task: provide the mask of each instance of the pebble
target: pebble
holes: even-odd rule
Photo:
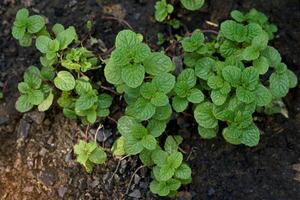
[[[39,181],[43,183],[44,185],[49,187],[50,186],[54,185],[54,184],[56,177],[54,176],[55,175],[49,172],[42,171],[42,172],[38,174],[38,177],[37,177]]]
[[[141,198],[141,194],[140,190],[136,189],[134,191],[129,194],[129,196],[135,198],[140,199]]]
[[[97,138],[97,142],[105,142],[108,138],[112,136],[112,131],[107,129],[100,129],[97,133],[96,140]]]
[[[127,165],[127,159],[126,161],[125,159],[121,161],[121,163],[119,171],[122,175],[124,173]]]
[[[215,190],[213,188],[209,188],[208,193],[207,191],[208,196],[213,196],[215,194]]]
[[[94,188],[99,185],[100,181],[99,183],[99,179],[96,179],[90,184],[92,188]]]
[[[141,178],[139,175],[135,174],[134,179],[134,184],[138,184],[140,182]]]
[[[40,156],[44,157],[45,155],[48,151],[46,148],[42,147],[42,148],[39,153]]]
[[[18,138],[22,138],[24,139],[28,137],[29,133],[30,125],[26,120],[22,118],[19,123],[19,125],[17,129],[17,136]]]
[[[85,190],[87,187],[87,183],[85,179],[86,178],[83,178],[79,180],[79,189],[81,190]]]
[[[34,111],[27,114],[27,116],[34,122],[39,125],[42,124],[43,121],[45,117],[45,113],[43,112]]]
[[[59,187],[58,192],[59,197],[63,198],[66,192],[67,192],[67,188],[65,187],[61,187],[63,186]]]

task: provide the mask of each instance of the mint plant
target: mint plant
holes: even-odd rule
[[[259,143],[260,133],[252,114],[257,111],[271,114],[279,112],[283,97],[287,95],[289,89],[297,86],[297,76],[283,63],[279,52],[269,44],[277,29],[264,14],[254,9],[247,13],[236,11],[231,12],[232,19],[222,22],[217,36],[208,40],[199,29],[180,41],[184,62],[183,69],[175,73],[175,65],[164,52],[153,52],[148,45],[143,42],[143,36],[130,30],[121,30],[116,37],[115,48],[105,61],[104,74],[107,82],[113,85],[126,104],[123,115],[117,120],[117,129],[120,135],[111,148],[114,156],[137,155],[143,164],[151,169],[151,178],[150,191],[161,196],[175,196],[180,186],[191,182],[191,168],[184,161],[184,156],[179,146],[184,139],[178,135],[171,135],[164,137],[169,120],[183,112],[192,111],[201,137],[207,140],[216,137],[220,131],[226,141],[236,145],[242,144],[252,147]],[[73,26],[66,28],[60,24],[55,24],[49,32],[46,28],[44,18],[40,16],[29,16],[27,9],[21,9],[17,14],[12,33],[22,46],[29,46],[35,38],[35,46],[41,54],[39,64],[29,67],[24,74],[24,81],[19,83],[18,88],[21,94],[16,103],[16,109],[21,112],[27,112],[35,106],[42,112],[48,110],[55,100],[66,117],[73,119],[80,119],[83,124],[94,124],[98,118],[107,117],[113,99],[111,95],[101,92],[99,84],[87,72],[101,68],[101,63],[94,54],[83,46],[77,47],[80,41]],[[106,153],[96,143],[80,140],[74,149],[78,161],[91,173],[94,164],[103,164],[106,159]],[[174,8],[164,0],[159,0],[156,5],[157,19],[163,21]],[[204,4],[204,0],[181,0],[182,5],[190,10],[198,9]],[[93,27],[91,22],[86,25],[89,30]]]
[[[166,2],[168,1],[165,0],[160,0],[156,2],[155,7],[155,19],[159,22],[160,22],[164,21],[167,17],[168,15],[172,13],[174,9],[172,5]]]
[[[102,148],[97,146],[96,142],[86,142],[82,140],[80,140],[79,143],[74,146],[74,151],[77,156],[76,160],[85,167],[86,170],[89,174],[92,170],[94,165],[97,164],[104,164],[107,159],[106,153],[104,152]]]
[[[180,0],[181,3],[184,7],[185,8],[189,10],[194,11],[199,9],[204,5],[205,1],[203,0]]]
[[[14,38],[18,40],[20,45],[26,47],[30,46],[34,37],[41,35],[48,35],[48,32],[46,31],[45,24],[45,18],[39,15],[35,15],[29,16],[29,12],[27,9],[23,8],[24,9],[21,9],[17,12],[15,20],[13,24],[12,30],[12,34]]]

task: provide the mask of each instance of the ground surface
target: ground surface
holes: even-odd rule
[[[151,46],[155,49],[156,33],[160,31],[172,34],[167,27],[154,22],[153,17],[154,0],[130,0],[126,1],[116,0],[72,0],[68,1],[50,0],[37,1],[31,0],[2,0],[0,4],[0,81],[6,98],[0,102],[0,199],[16,200],[55,199],[159,199],[150,194],[147,187],[149,183],[149,171],[142,169],[137,173],[129,187],[129,181],[133,173],[141,164],[136,158],[126,158],[121,162],[117,159],[110,159],[105,165],[97,166],[92,174],[87,174],[80,165],[74,162],[72,151],[72,146],[87,128],[79,126],[76,122],[67,120],[55,108],[45,114],[34,112],[23,115],[17,113],[14,109],[14,103],[18,95],[16,88],[17,83],[26,67],[37,62],[38,54],[33,48],[20,48],[10,35],[11,25],[17,10],[21,7],[27,6],[30,10],[47,16],[51,24],[59,22],[65,25],[75,25],[81,37],[87,36],[84,27],[86,20],[93,18],[96,23],[93,35],[105,43],[92,48],[105,56],[105,50],[112,47],[116,33],[127,26],[110,17],[125,19],[135,31],[143,33]],[[261,144],[254,148],[247,148],[243,146],[233,146],[225,143],[221,137],[210,141],[201,140],[196,133],[191,132],[191,118],[182,116],[178,116],[177,120],[179,125],[177,131],[185,137],[183,148],[188,154],[188,161],[193,169],[193,184],[183,187],[178,199],[274,199],[294,200],[300,199],[300,92],[299,86],[284,99],[289,115],[288,120],[281,115],[269,116],[257,115],[256,120],[262,132]],[[186,24],[185,31],[197,28],[214,29],[203,22],[207,20],[218,23],[227,18],[232,9],[247,10],[254,7],[266,13],[279,28],[279,32],[273,44],[281,53],[284,61],[297,75],[300,80],[300,29],[299,25],[300,17],[300,4],[298,0],[275,1],[263,0],[241,0],[237,1],[229,0],[210,0],[201,11],[192,13],[179,12]],[[98,140],[107,147],[111,146],[115,133],[115,124],[109,120],[102,122],[105,126],[105,131],[100,132]],[[91,137],[97,128],[97,124],[89,130]],[[113,178],[111,178],[119,161],[120,165]],[[113,111],[113,117],[117,118],[121,113]],[[172,50],[168,52],[172,57],[177,53]],[[128,187],[128,194],[124,195]]]

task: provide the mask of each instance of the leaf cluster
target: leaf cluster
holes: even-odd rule
[[[83,140],[80,140],[79,143],[74,146],[74,152],[77,156],[76,160],[85,167],[86,171],[89,173],[92,171],[94,164],[104,164],[107,159],[107,158],[106,154],[102,148],[97,146],[96,142],[87,142]]]

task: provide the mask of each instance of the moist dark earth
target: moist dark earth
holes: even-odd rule
[[[99,123],[105,126],[97,135],[97,139],[105,148],[110,148],[117,135],[115,121],[108,119],[98,122],[88,129],[77,122],[65,119],[56,106],[44,114],[34,111],[22,115],[13,109],[18,94],[16,86],[26,68],[33,64],[38,64],[39,53],[33,48],[21,48],[12,37],[10,32],[16,11],[22,7],[27,7],[31,13],[38,13],[47,17],[50,25],[59,22],[66,26],[74,24],[81,39],[87,38],[88,33],[85,27],[86,20],[92,19],[95,23],[91,34],[101,42],[89,48],[104,58],[108,55],[118,31],[131,26],[135,31],[143,33],[148,44],[157,51],[160,47],[156,46],[156,33],[161,32],[171,39],[176,34],[183,35],[197,28],[214,30],[218,29],[205,22],[209,21],[218,24],[228,18],[230,11],[234,9],[245,11],[255,8],[267,14],[272,22],[278,25],[279,31],[275,39],[271,42],[280,52],[284,61],[300,80],[300,0],[239,0],[207,0],[203,9],[189,13],[176,4],[176,14],[186,26],[176,32],[166,25],[156,23],[153,17],[155,0],[137,0],[72,0],[68,1],[50,0],[37,1],[33,0],[1,0],[0,5],[0,85],[5,97],[0,103],[0,200],[71,199],[161,199],[148,191],[150,173],[146,168],[142,168],[133,176],[135,170],[142,165],[135,156],[121,160],[110,156],[107,163],[96,167],[91,174],[87,174],[83,168],[75,162],[72,147],[86,132],[93,138]],[[170,124],[178,124],[174,130],[171,125],[169,131],[181,134],[185,140],[182,148],[186,153],[185,157],[191,166],[193,173],[193,183],[182,188],[176,199],[237,199],[296,200],[300,198],[300,92],[298,84],[284,100],[289,117],[278,114],[273,116],[255,115],[256,124],[260,127],[262,135],[260,144],[252,149],[242,146],[234,146],[226,143],[221,136],[212,140],[202,140],[194,129],[195,125],[193,119],[188,115],[176,115]],[[112,110],[111,118],[118,119],[122,113],[123,105],[115,101]],[[174,57],[181,54],[172,46],[168,51],[169,56]],[[97,79],[103,79],[100,72]]]

